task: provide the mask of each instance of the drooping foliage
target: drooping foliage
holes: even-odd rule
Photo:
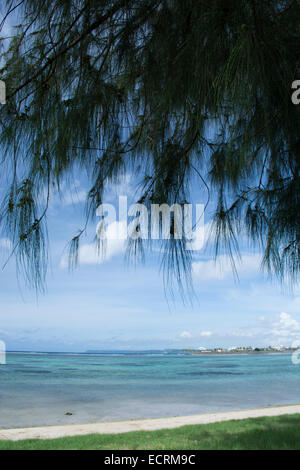
[[[2,23],[4,27],[17,22],[10,39],[3,42],[0,76],[7,86],[7,104],[0,109],[2,167],[6,176],[9,189],[2,203],[1,226],[5,224],[14,243],[14,251],[29,277],[38,285],[45,275],[46,257],[45,219],[53,186],[57,186],[78,167],[85,169],[91,182],[87,203],[87,217],[91,217],[102,200],[104,188],[121,175],[131,170],[142,184],[141,203],[183,203],[188,201],[191,178],[196,177],[217,199],[214,216],[217,251],[224,242],[229,250],[235,248],[239,232],[246,231],[252,240],[263,248],[265,265],[272,272],[295,279],[299,271],[300,207],[299,195],[300,137],[300,108],[291,103],[291,83],[300,76],[300,1],[271,0],[10,0]],[[184,243],[171,237],[164,245],[165,263],[169,268],[173,266],[178,277],[182,270],[189,271],[190,258]],[[80,233],[73,238],[73,252],[78,248]]]

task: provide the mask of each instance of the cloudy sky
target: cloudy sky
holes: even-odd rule
[[[220,256],[217,265],[212,259],[209,240],[210,213],[209,206],[205,214],[206,249],[195,252],[193,262],[193,282],[195,294],[192,305],[188,302],[185,306],[180,297],[172,297],[165,290],[157,256],[149,256],[145,265],[128,265],[125,260],[124,242],[117,240],[109,242],[106,251],[106,259],[99,259],[92,244],[96,231],[97,220],[90,225],[86,237],[82,240],[79,268],[70,274],[68,267],[68,243],[84,224],[84,204],[88,187],[86,179],[79,175],[70,186],[62,187],[63,197],[55,195],[49,208],[48,219],[50,246],[50,259],[46,293],[38,296],[24,284],[22,278],[17,278],[15,263],[13,258],[6,264],[12,247],[9,236],[0,233],[0,340],[5,341],[9,350],[68,351],[84,351],[88,349],[136,349],[220,347],[279,345],[289,345],[300,339],[300,287],[296,286],[292,293],[287,287],[269,279],[260,270],[261,254],[249,249],[241,238],[243,262],[237,264],[239,280],[234,277],[229,259],[226,253]],[[107,202],[116,204],[118,196],[127,195],[132,196],[132,179],[128,176],[107,191]],[[194,203],[205,204],[207,194],[196,190],[194,194]],[[0,176],[0,200],[5,190],[5,183]],[[1,34],[9,36],[10,28],[7,22]],[[109,230],[114,234],[116,226],[112,225]]]
[[[14,259],[10,260],[5,269],[0,271],[0,340],[5,341],[9,350],[70,351],[125,349],[142,349],[220,347],[279,345],[289,345],[300,338],[300,289],[296,287],[293,292],[268,279],[260,270],[260,254],[243,248],[243,263],[237,265],[239,280],[234,277],[228,256],[224,253],[215,264],[208,248],[195,252],[193,264],[193,281],[195,293],[192,304],[182,302],[181,298],[165,292],[162,275],[156,254],[149,256],[145,264],[129,265],[126,261],[123,241],[116,240],[107,243],[106,259],[98,258],[92,243],[96,231],[97,219],[90,226],[87,234],[82,241],[80,253],[80,265],[77,270],[69,272],[67,260],[67,244],[82,226],[84,221],[84,204],[87,188],[86,181],[77,179],[71,186],[62,188],[63,197],[55,196],[49,209],[48,220],[51,259],[48,272],[46,293],[38,296],[24,284],[22,278],[17,279]],[[131,178],[126,178],[107,192],[107,202],[116,203],[118,195],[132,195]],[[0,259],[2,267],[9,255],[11,247],[10,239],[3,235],[0,239]],[[196,197],[196,202],[205,203],[205,197],[200,192]],[[209,209],[205,215],[205,228],[209,227]]]

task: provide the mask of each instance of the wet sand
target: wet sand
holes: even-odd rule
[[[249,410],[213,413],[197,415],[167,418],[149,419],[133,420],[114,422],[105,422],[89,424],[78,424],[68,425],[10,429],[0,429],[0,440],[12,440],[14,441],[28,439],[46,439],[93,434],[115,434],[136,431],[152,431],[162,429],[170,429],[188,425],[206,424],[224,421],[273,416],[277,416],[291,414],[300,414],[300,405],[290,405],[288,406],[282,406],[262,408]]]

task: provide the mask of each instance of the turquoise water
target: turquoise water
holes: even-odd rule
[[[120,420],[136,418],[175,416],[254,408],[263,406],[300,403],[300,366],[293,365],[290,354],[234,356],[210,356],[202,357],[158,354],[152,355],[131,354],[75,355],[43,354],[39,355],[15,353],[8,353],[7,364],[0,366],[0,427],[4,428],[13,427]],[[71,412],[73,416],[66,416],[65,412]]]

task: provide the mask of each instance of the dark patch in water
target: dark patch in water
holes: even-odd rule
[[[11,368],[18,367],[22,367],[22,369],[27,369],[32,370],[36,369],[40,370],[39,367],[35,366],[22,364],[18,363],[10,363],[12,362],[5,364]]]
[[[29,374],[50,374],[53,372],[46,370],[32,370],[16,369],[16,372],[19,372]]]
[[[131,363],[127,363],[121,362],[123,363],[118,363],[114,365],[119,365],[129,367],[127,366],[138,367],[146,367],[152,365],[150,364]]]
[[[184,375],[201,376],[208,375],[243,375],[243,373],[236,372],[222,371],[216,372],[218,371],[201,371],[197,372],[185,372],[180,375]]]
[[[223,363],[219,364],[221,363],[214,363],[216,364],[211,364],[207,365],[207,367],[222,368],[238,368],[239,366],[240,365],[228,363],[221,364]]]

